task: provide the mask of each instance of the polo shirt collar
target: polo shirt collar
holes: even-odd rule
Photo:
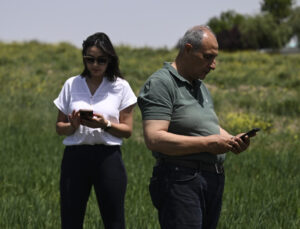
[[[180,80],[184,82],[185,82],[191,86],[192,86],[190,82],[180,75],[177,71],[171,64],[171,62],[165,62],[164,64],[164,68],[165,68],[174,76]],[[196,82],[197,85],[201,85],[201,80],[197,80],[197,84]]]

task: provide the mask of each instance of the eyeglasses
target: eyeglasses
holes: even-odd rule
[[[94,64],[95,62],[96,61],[98,65],[104,65],[108,62],[108,58],[104,57],[100,57],[102,56],[96,58],[91,56],[83,56],[83,57],[86,62],[90,64]]]

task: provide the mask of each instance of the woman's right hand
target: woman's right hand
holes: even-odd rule
[[[72,127],[76,130],[77,130],[80,125],[80,118],[79,111],[72,110],[74,111],[69,115],[68,116],[69,121]]]

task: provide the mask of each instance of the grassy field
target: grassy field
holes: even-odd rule
[[[300,228],[300,178],[299,174],[300,156],[300,64],[300,55],[271,55],[254,52],[243,52],[227,53],[221,52],[218,58],[217,69],[207,77],[206,82],[214,98],[216,110],[222,126],[233,134],[246,131],[255,126],[262,129],[248,150],[239,156],[228,154],[226,162],[226,182],[221,219],[218,228],[223,229],[255,228],[290,229]],[[66,43],[56,44],[43,44],[36,42],[28,43],[0,43],[0,224],[0,229],[49,229],[60,228],[59,190],[59,174],[63,148],[62,138],[55,134],[55,125],[57,110],[52,101],[56,98],[65,80],[71,76],[82,72],[80,50]],[[124,141],[123,155],[128,175],[128,186],[126,198],[126,220],[128,229],[158,229],[157,213],[151,203],[148,191],[148,184],[154,162],[150,152],[144,147],[141,125],[141,117],[138,107],[135,111],[134,132],[132,138]],[[137,95],[143,83],[150,74],[162,66],[164,61],[172,61],[176,55],[176,50],[142,48],[136,49],[124,46],[117,47],[123,73]],[[94,194],[92,194],[88,205],[84,227],[90,229],[103,228]]]

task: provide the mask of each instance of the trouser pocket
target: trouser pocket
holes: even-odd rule
[[[164,197],[164,195],[165,191],[163,186],[161,180],[156,177],[152,177],[150,180],[149,189],[150,194],[153,205],[154,205],[158,210]]]

